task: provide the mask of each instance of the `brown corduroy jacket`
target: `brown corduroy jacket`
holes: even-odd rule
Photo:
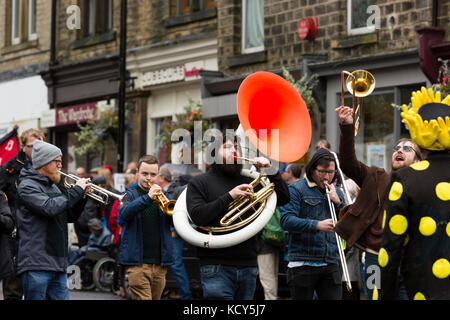
[[[343,173],[354,181],[360,188],[358,196],[341,220],[336,225],[335,230],[342,238],[346,240],[349,246],[356,244],[364,249],[368,248],[376,252],[380,249],[383,231],[382,226],[383,215],[386,204],[391,175],[382,168],[373,166],[369,167],[363,163],[357,160],[354,147],[354,124],[350,125],[340,124],[341,134],[340,134],[339,157],[340,166]]]

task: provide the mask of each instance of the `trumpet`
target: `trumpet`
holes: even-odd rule
[[[172,216],[175,208],[176,200],[169,200],[162,191],[159,191],[153,200],[158,206],[161,211],[170,216]],[[150,182],[146,182],[150,189],[152,185]]]
[[[89,187],[95,192],[85,194],[103,204],[107,204],[109,200],[109,196],[119,201],[120,205],[122,205],[126,202],[128,195],[127,193],[120,195],[109,191],[94,184]],[[61,171],[58,172],[64,176],[64,186],[68,189],[72,188],[80,178],[78,176],[71,174],[67,174]],[[76,181],[71,183],[70,180]]]

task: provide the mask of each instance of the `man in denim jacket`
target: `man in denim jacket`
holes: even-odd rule
[[[288,265],[287,282],[290,288],[292,300],[309,300],[313,298],[314,291],[316,291],[318,298],[326,300],[341,299],[341,278],[339,270],[338,252],[332,219],[326,193],[326,187],[330,190],[330,199],[335,207],[336,213],[345,206],[344,194],[333,186],[336,172],[336,165],[334,157],[327,149],[321,148],[314,155],[306,168],[306,178],[298,180],[289,185],[289,189],[291,201],[280,208],[282,228],[289,232],[288,239]]]

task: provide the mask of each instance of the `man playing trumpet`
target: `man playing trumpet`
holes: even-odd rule
[[[173,263],[172,252],[172,242],[170,226],[172,222],[171,217],[163,213],[155,200],[162,191],[160,186],[155,183],[159,172],[159,164],[157,158],[151,155],[145,155],[138,161],[138,184],[127,191],[128,199],[124,206],[119,209],[119,224],[124,227],[118,263],[127,266],[128,279],[133,300],[160,300],[165,284],[165,279],[168,267]]]
[[[85,203],[83,199],[86,191],[89,187],[89,179],[79,179],[73,187],[65,194],[61,192],[57,185],[61,179],[60,170],[62,166],[62,154],[60,149],[53,145],[37,139],[33,144],[32,161],[32,167],[22,169],[19,182],[16,214],[17,218],[18,237],[17,274],[21,276],[25,300],[44,300],[48,298],[52,300],[69,300],[69,295],[66,270],[68,266],[68,236],[67,223],[75,222],[82,211]]]

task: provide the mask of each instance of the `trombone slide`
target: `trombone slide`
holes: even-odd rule
[[[342,241],[340,236],[335,232],[335,234],[338,250],[339,256],[341,263],[344,279],[347,288],[350,293],[352,289],[352,288],[349,274],[345,256],[344,250],[342,246]],[[328,204],[330,209],[331,215],[333,222],[333,226],[335,226],[337,222],[337,216],[335,210],[334,205],[329,196],[330,192],[328,188],[326,188],[326,192]]]

